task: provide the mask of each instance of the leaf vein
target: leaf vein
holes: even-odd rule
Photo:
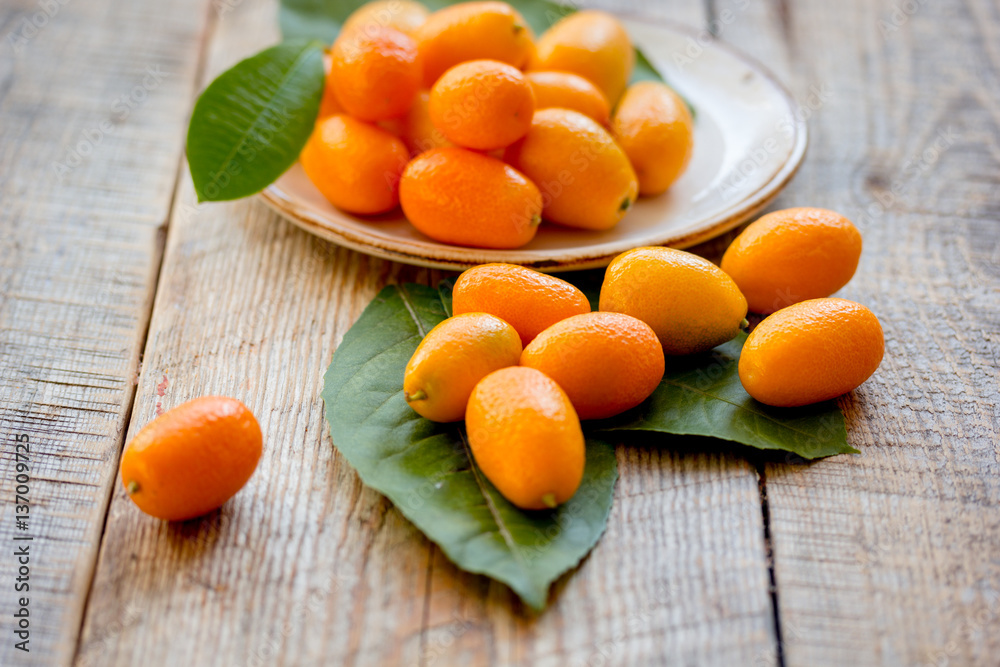
[[[472,463],[470,469],[478,487],[485,500],[486,504],[502,538],[521,569],[525,572],[529,572],[522,553],[518,549],[512,535],[500,516],[499,511],[485,486],[475,465]],[[464,431],[460,429],[459,436],[471,464],[474,459]]]
[[[423,327],[416,313],[410,297],[403,285],[397,285],[397,289],[400,295],[402,301],[414,322],[417,328],[419,334],[422,338],[426,336],[426,332]]]
[[[245,144],[248,138],[261,124],[264,117],[272,112],[274,103],[264,104],[259,113],[253,115],[254,120],[241,135],[239,139],[220,166],[218,173],[228,172],[229,167],[234,157]],[[314,47],[312,44],[308,44],[296,58],[287,72],[282,77],[274,90],[272,100],[284,95],[284,87],[305,61]]]

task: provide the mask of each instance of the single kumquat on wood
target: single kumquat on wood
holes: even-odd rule
[[[145,426],[129,443],[122,457],[120,472],[122,483],[131,500],[145,513],[164,520],[181,521],[201,516],[218,508],[242,488],[254,472],[262,451],[262,435],[258,423],[251,412],[237,399],[217,396],[206,396],[182,404],[164,413]]]

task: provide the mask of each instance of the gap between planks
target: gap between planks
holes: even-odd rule
[[[770,523],[770,513],[767,496],[766,464],[762,457],[756,456],[751,460],[757,473],[765,555],[768,574],[769,594],[775,637],[775,667],[785,667],[784,643],[782,633],[779,599],[779,593],[776,578],[774,555]],[[706,28],[714,40],[719,38],[718,29],[718,14],[717,0],[704,0]],[[782,0],[778,0],[783,12],[788,12]]]
[[[167,236],[170,232],[186,164],[186,150],[182,150],[179,156],[166,220],[159,230],[156,249],[154,286],[149,298],[149,306],[145,311],[146,319],[141,336],[140,368],[146,350],[156,299],[160,292]],[[769,595],[776,639],[776,667],[785,667],[780,622],[778,592],[776,584],[766,491],[766,479],[763,461],[755,461],[751,452],[746,458],[757,470],[760,505],[763,525],[763,535],[770,588]],[[207,83],[204,79],[209,57],[209,49],[217,31],[218,19],[210,4],[206,4],[207,15],[203,37],[200,41],[190,109],[194,104],[197,96]],[[426,645],[430,622],[430,610],[435,556],[439,548],[428,540],[424,598],[421,618],[418,661],[421,667],[427,665]],[[92,565],[74,651],[74,661],[79,659],[83,635],[83,629],[89,610],[97,568],[97,561],[104,541],[115,485],[113,481],[105,497],[105,511],[98,545]],[[127,398],[128,403],[118,452],[120,456],[124,449],[135,404],[138,385],[133,385]],[[713,34],[717,19],[716,0],[704,0],[705,27]],[[572,576],[572,571],[562,576]]]
[[[760,497],[765,555],[769,579],[770,593],[769,598],[771,603],[775,636],[776,667],[785,667],[785,661],[781,622],[772,538],[770,524],[771,519],[767,496],[766,479],[766,465],[763,460],[754,462],[758,477],[758,485]]]
[[[157,231],[156,247],[152,261],[155,267],[153,287],[148,297],[148,306],[144,311],[145,320],[140,339],[138,366],[141,372],[157,296],[160,290],[165,254],[166,243],[186,164],[186,132],[185,144],[179,153],[166,218]],[[117,476],[116,474],[104,497],[104,515],[99,536],[90,570],[86,596],[79,619],[72,664],[78,662],[82,646],[83,632],[88,613],[97,571],[99,557],[104,541]],[[212,3],[205,3],[206,20],[202,38],[199,44],[196,71],[190,96],[189,114],[202,87],[208,60],[208,50],[217,26],[217,16]],[[125,447],[139,386],[137,381],[130,386],[125,399],[128,404],[124,415],[120,441],[117,448],[119,461]]]

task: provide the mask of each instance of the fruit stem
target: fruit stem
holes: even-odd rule
[[[540,225],[542,221],[542,217],[540,215],[536,215],[531,219],[530,226],[533,227]]]
[[[740,324],[740,329],[745,330],[747,330],[749,326],[749,321],[747,318],[743,318]]]
[[[559,504],[556,502],[555,493],[548,493],[543,495],[541,500],[547,507],[551,509],[555,508]]]
[[[627,211],[630,207],[632,203],[630,199],[631,198],[626,197],[622,202],[619,209],[621,211]]]
[[[513,30],[514,34],[519,34],[524,28],[525,27],[517,23],[513,24]]]
[[[420,389],[411,394],[404,392],[404,396],[407,402],[417,401],[426,399],[427,395],[424,390]]]
[[[126,488],[127,492],[130,496],[136,494],[140,489],[140,485],[136,481],[132,480],[127,483]]]

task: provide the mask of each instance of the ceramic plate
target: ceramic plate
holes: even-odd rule
[[[371,218],[359,218],[333,208],[311,184],[298,163],[262,193],[265,200],[283,216],[316,235],[364,253],[420,266],[459,270],[485,262],[510,262],[552,272],[606,266],[615,255],[628,249],[648,245],[690,246],[726,232],[760,211],[791,179],[803,158],[807,143],[807,128],[790,93],[758,63],[722,43],[699,40],[696,31],[677,25],[623,20],[631,36],[674,88],[689,100],[697,111],[694,150],[688,169],[665,195],[641,199],[614,229],[602,232],[575,230],[544,223],[532,243],[517,250],[489,250],[458,247],[435,242],[414,229],[399,212]]]

